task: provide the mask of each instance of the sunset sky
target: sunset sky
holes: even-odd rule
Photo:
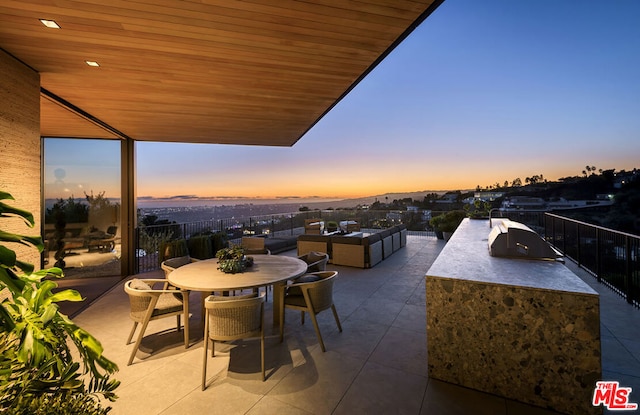
[[[581,174],[586,165],[607,169],[632,169],[640,164],[640,1],[547,0],[537,1],[489,0],[447,0],[319,123],[290,148],[156,143],[137,143],[138,196],[168,197],[177,195],[263,197],[312,196],[344,198],[424,190],[469,189],[541,174],[549,180]]]

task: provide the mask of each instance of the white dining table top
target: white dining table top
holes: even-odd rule
[[[251,255],[254,259],[253,266],[246,268],[243,273],[229,274],[218,270],[218,262],[216,258],[189,263],[174,270],[167,277],[171,284],[186,290],[209,292],[218,291],[227,291],[235,289],[243,289],[261,287],[285,281],[303,275],[307,269],[307,263],[295,257],[272,255]]]

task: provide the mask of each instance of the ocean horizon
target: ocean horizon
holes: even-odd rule
[[[146,196],[141,196],[136,199],[136,206],[141,209],[213,207],[228,206],[257,205],[296,205],[300,207],[306,206],[312,209],[341,208],[354,207],[360,204],[370,204],[378,200],[384,201],[409,197],[420,199],[429,193],[445,193],[445,191],[424,191],[393,193],[356,198],[322,197],[281,197],[267,198],[213,197],[209,198],[186,195],[161,198]],[[45,198],[45,208],[49,209],[61,198]],[[120,204],[121,198],[106,198],[113,203]],[[75,202],[86,202],[86,197],[74,197]]]
[[[137,199],[137,206],[140,208],[153,208],[192,207],[250,205],[298,204],[302,205],[314,203],[322,203],[340,201],[345,199],[337,198],[298,198],[294,197],[288,198],[233,198],[226,199],[202,198],[146,198],[142,197]]]

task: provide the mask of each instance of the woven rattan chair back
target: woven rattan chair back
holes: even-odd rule
[[[178,291],[174,289],[157,289],[151,288],[156,284],[165,284],[167,280],[161,279],[133,279],[126,282],[124,286],[124,291],[128,294],[130,305],[130,317],[133,321],[133,326],[127,340],[126,344],[130,344],[138,324],[142,325],[136,342],[129,359],[128,365],[131,365],[134,359],[148,325],[149,321],[175,316],[177,321],[177,330],[179,331],[181,326],[180,321],[181,316],[184,316],[184,340],[185,348],[189,347],[189,318],[185,311],[184,304],[188,299],[188,291]]]
[[[310,315],[322,350],[326,350],[317,322],[316,315],[322,311],[331,308],[339,331],[342,332],[342,328],[333,299],[333,285],[338,273],[337,271],[325,271],[307,274],[307,276],[316,276],[320,279],[311,282],[295,283],[287,289],[280,314],[280,334],[281,342],[283,341],[285,309],[288,308],[301,311],[301,321],[304,325],[304,316],[306,311]],[[294,296],[291,287],[295,286],[297,291]]]
[[[265,378],[264,357],[264,312],[265,294],[257,295],[249,295],[232,297],[226,296],[209,296],[204,300],[205,311],[205,334],[202,376],[202,390],[206,390],[206,370],[207,366],[209,341],[211,341],[211,354],[215,357],[215,341],[229,341],[259,336],[261,344],[261,368],[263,382]]]
[[[329,255],[327,253],[313,252],[313,251],[303,255],[297,257],[307,263],[307,273],[311,273],[316,272],[325,271],[329,259]]]

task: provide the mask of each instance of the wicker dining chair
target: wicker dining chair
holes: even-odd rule
[[[241,239],[241,245],[244,249],[246,255],[250,255],[265,254],[269,255],[271,254],[270,250],[266,248],[265,242],[265,238],[261,237],[244,237],[244,235]]]
[[[283,342],[284,328],[285,309],[288,308],[301,311],[301,323],[304,324],[304,318],[305,312],[309,312],[323,353],[326,349],[319,328],[316,316],[320,312],[330,308],[332,311],[339,331],[342,332],[342,328],[333,299],[333,284],[338,272],[336,271],[326,271],[307,274],[294,280],[294,283],[289,285],[286,289],[284,299],[280,313],[280,341]]]
[[[307,273],[311,273],[316,272],[325,271],[329,258],[329,254],[322,252],[311,251],[306,254],[297,257],[307,263]]]
[[[170,273],[177,268],[190,263],[195,262],[200,260],[195,258],[188,256],[183,256],[171,258],[164,260],[161,264],[161,268],[165,274],[166,279]]]
[[[168,282],[168,277],[171,272],[175,270],[175,269],[193,262],[199,261],[199,259],[194,258],[187,255],[185,256],[175,257],[164,260],[161,264],[161,269],[164,271],[166,280],[163,289],[178,289],[175,287]]]
[[[189,348],[189,316],[185,314],[184,302],[188,301],[188,292],[184,290],[177,291],[176,289],[154,289],[153,286],[157,283],[166,283],[165,279],[137,279],[135,278],[125,283],[124,288],[129,297],[130,303],[130,317],[133,321],[133,326],[128,338],[126,344],[130,344],[138,324],[142,324],[140,331],[128,362],[130,366],[134,359],[148,325],[149,321],[163,318],[176,316],[177,320],[177,330],[179,331],[181,326],[180,321],[180,317],[184,314],[184,340],[185,348]]]
[[[247,237],[243,236],[241,239],[241,245],[244,250],[245,254],[249,256],[262,254],[267,255],[271,255],[271,251],[265,247],[265,238],[261,237]],[[268,301],[268,291],[272,290],[272,286],[265,286],[265,291],[267,294],[266,300]],[[259,294],[259,289],[257,288],[252,291],[256,294]]]
[[[261,362],[262,380],[265,381],[264,346],[264,326],[263,322],[265,294],[263,293],[258,296],[252,294],[232,297],[211,295],[205,299],[204,305],[206,310],[205,319],[202,378],[202,390],[206,390],[206,374],[208,355],[209,340],[211,340],[211,356],[215,357],[215,341],[229,341],[259,336],[261,344]]]

